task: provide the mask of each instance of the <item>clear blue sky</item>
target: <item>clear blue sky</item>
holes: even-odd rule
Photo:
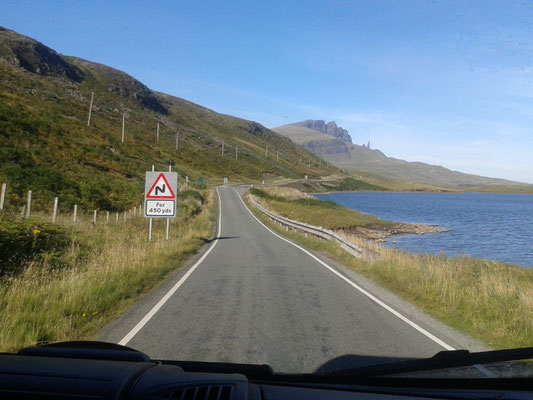
[[[428,0],[412,1],[251,1],[44,1],[0,0],[0,25],[37,39],[64,54],[73,55],[115,67],[132,75],[153,89],[187,99],[220,112],[257,121],[268,127],[309,119],[334,120],[348,130],[357,145],[368,142],[393,157],[436,164],[460,171],[533,183],[533,1],[432,1]]]

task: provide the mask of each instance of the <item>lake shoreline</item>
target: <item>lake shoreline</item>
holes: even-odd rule
[[[345,232],[353,234],[364,240],[373,240],[377,242],[382,242],[391,237],[399,235],[410,234],[422,235],[446,232],[450,231],[450,229],[441,228],[435,225],[401,222],[391,222],[390,224],[386,225],[371,224],[366,226],[359,226],[343,229]]]
[[[463,254],[517,265],[527,268],[533,267],[533,248],[528,240],[533,212],[533,204],[529,195],[513,193],[489,193],[479,192],[441,193],[385,192],[368,191],[364,192],[338,192],[331,194],[314,194],[316,199],[333,201],[338,204],[390,221],[403,221],[398,227],[391,226],[388,232],[380,232],[380,228],[369,231],[354,228],[353,233],[368,240],[384,241],[392,236],[401,235],[396,239],[398,248],[414,253],[424,253],[439,254],[443,252],[450,254]],[[424,233],[449,232],[438,236],[424,237]],[[419,226],[409,226],[410,222]],[[430,230],[424,229],[429,225]]]

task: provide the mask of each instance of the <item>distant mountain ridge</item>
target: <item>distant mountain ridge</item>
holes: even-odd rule
[[[359,146],[352,143],[351,137],[345,129],[338,127],[334,121],[326,124],[324,120],[307,120],[274,128],[274,131],[287,137],[323,159],[340,168],[351,171],[369,173],[386,179],[421,184],[460,188],[497,185],[530,186],[526,184],[497,178],[485,177],[453,171],[443,167],[419,162],[409,162],[387,156],[379,150],[370,148],[370,145]]]

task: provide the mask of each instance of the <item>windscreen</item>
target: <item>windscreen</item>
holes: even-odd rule
[[[432,356],[438,352],[463,349],[473,352],[533,346],[533,134],[533,3],[528,1],[378,1],[120,2],[2,2],[0,14],[0,351],[13,352],[28,346],[72,340],[98,340],[126,345],[157,359],[270,365],[276,372],[326,374]],[[530,371],[524,364],[459,370],[463,377]]]

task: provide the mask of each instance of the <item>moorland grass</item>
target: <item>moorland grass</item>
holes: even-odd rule
[[[385,225],[391,223],[370,215],[355,211],[339,205],[331,201],[323,201],[310,197],[303,197],[297,198],[295,194],[290,197],[284,197],[278,194],[271,194],[263,190],[252,188],[249,192],[254,195],[258,203],[277,214],[295,220],[330,229],[347,228],[357,226],[363,226],[371,224]]]
[[[148,242],[147,220],[139,216],[126,221],[92,224],[87,217],[74,225],[70,216],[61,218],[59,222],[75,239],[72,246],[66,250],[67,259],[76,260],[60,269],[47,262],[46,257],[27,262],[23,271],[10,277],[4,276],[0,281],[0,351],[16,351],[22,347],[44,342],[94,339],[99,329],[117,316],[146,292],[161,282],[184,263],[187,258],[197,250],[212,233],[215,215],[216,203],[213,191],[205,191],[197,195],[189,195],[182,200],[178,218],[171,223],[171,240],[165,241],[165,220],[154,223],[154,237],[152,242]],[[87,243],[86,254],[81,258],[77,257],[81,248],[74,243]],[[200,198],[206,199],[203,207]]]

